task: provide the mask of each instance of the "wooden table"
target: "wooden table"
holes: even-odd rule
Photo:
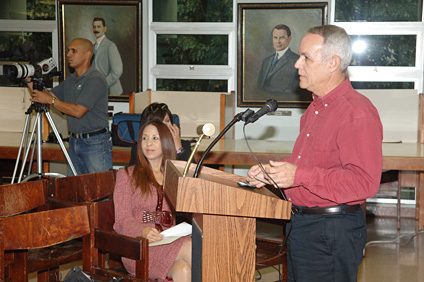
[[[421,192],[421,187],[424,187],[424,144],[416,143],[383,143],[383,169],[391,170],[414,171],[419,172],[419,181],[417,191]],[[248,166],[256,163],[249,150],[244,140],[221,140],[212,150],[205,159],[204,164],[235,165],[244,165]],[[268,141],[257,140],[249,140],[249,144],[252,150],[260,162],[267,162],[271,159],[278,161],[290,155],[295,142]],[[65,159],[58,144],[43,144],[43,161],[64,161]],[[128,164],[130,157],[130,148],[124,147],[113,147],[113,159],[115,164]],[[1,145],[6,143],[0,140],[0,159],[16,159],[18,148],[17,146]],[[419,197],[416,202],[417,216],[419,220],[419,230],[424,230],[424,193],[418,193]],[[196,160],[200,159],[201,154],[212,141],[207,139],[202,141],[196,154]]]

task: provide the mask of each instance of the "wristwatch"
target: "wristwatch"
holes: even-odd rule
[[[54,97],[53,96],[51,105],[54,107],[54,103],[56,98]]]

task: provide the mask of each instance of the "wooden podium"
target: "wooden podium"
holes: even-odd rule
[[[164,190],[166,196],[171,206],[175,211],[193,213],[193,247],[192,282],[233,281],[253,282],[255,273],[255,261],[256,217],[278,219],[290,219],[291,203],[281,199],[265,188],[259,189],[242,188],[237,186],[237,181],[245,181],[243,177],[202,166],[199,178],[182,177],[186,161],[168,161],[165,170]],[[192,165],[188,175],[193,175],[195,165]]]

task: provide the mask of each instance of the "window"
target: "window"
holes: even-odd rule
[[[43,32],[0,32],[0,60],[0,64],[10,66],[15,69],[14,64],[16,63],[20,63],[23,70],[30,68],[34,65],[43,60],[52,57],[52,38],[51,33]],[[15,86],[19,87],[26,86],[24,79],[27,75],[23,72],[22,75],[13,76],[5,74],[0,77],[0,86]],[[47,87],[52,87],[52,78],[44,79]]]
[[[233,16],[232,10],[233,6],[233,0],[177,0],[155,0],[153,3],[153,21],[156,22],[232,22]]]
[[[338,22],[415,22],[420,22],[422,17],[422,0],[401,0],[403,1],[395,0],[335,0],[335,21]]]
[[[157,36],[157,64],[189,64],[212,65],[228,65],[228,36],[224,35],[191,35],[183,34],[177,35],[161,34]]]
[[[156,85],[156,90],[163,91],[194,91],[217,92],[228,92],[228,82],[225,80],[207,80],[203,79],[199,80],[191,79],[157,79]]]
[[[389,0],[332,0],[333,11],[330,16],[335,24],[344,28],[351,35],[354,52],[352,61],[348,71],[350,79],[356,88],[365,89],[416,89],[419,93],[423,93],[423,37],[424,25],[422,19],[422,0],[407,0],[403,1]]]
[[[154,90],[199,91],[212,91],[225,92],[234,90],[235,31],[233,23],[233,9],[234,1],[210,0],[206,1],[188,0],[148,0],[152,15],[149,21],[149,39],[151,50],[147,55],[149,76],[146,88]]]
[[[351,81],[352,85],[354,89],[414,89],[415,85],[414,82],[376,82],[356,81]]]
[[[55,20],[55,0],[25,0],[27,1],[19,0],[4,0],[0,2],[0,19],[13,20]]]
[[[416,35],[351,35],[353,50],[354,51],[351,66],[405,66],[410,67],[415,66],[416,60],[416,43],[417,45]]]
[[[55,14],[56,8],[54,0],[10,0],[6,1],[0,1],[0,64],[12,66],[15,62],[25,66],[33,64],[34,65],[43,60],[53,57],[57,64],[57,35],[56,31],[57,25],[55,19]],[[0,77],[0,86],[27,86],[22,79],[6,78],[4,75]],[[51,87],[53,83],[53,78],[42,78],[47,87]]]

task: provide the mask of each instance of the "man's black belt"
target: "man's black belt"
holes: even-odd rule
[[[98,135],[104,133],[106,133],[108,130],[105,128],[104,128],[100,130],[87,133],[71,133],[71,135],[75,138],[88,138],[92,136]]]
[[[294,214],[300,213],[302,214],[323,215],[339,214],[346,213],[354,212],[360,209],[361,209],[362,205],[358,204],[354,205],[350,205],[344,204],[342,205],[333,206],[327,207],[312,207],[314,208],[301,207],[293,206],[292,210]]]

